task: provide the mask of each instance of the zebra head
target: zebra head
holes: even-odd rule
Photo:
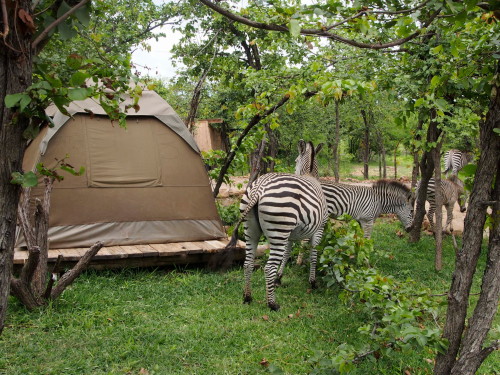
[[[407,232],[411,232],[413,221],[413,195],[410,189],[403,184],[397,181],[384,180],[380,180],[374,183],[373,187],[380,197],[383,213],[392,213],[396,214]]]
[[[323,143],[320,143],[315,149],[312,142],[307,142],[301,139],[298,144],[298,148],[299,154],[295,161],[295,174],[300,175],[310,175],[316,178],[320,177],[319,176],[318,169],[318,165],[316,155],[319,153],[323,146]]]

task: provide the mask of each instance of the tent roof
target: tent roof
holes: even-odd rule
[[[155,92],[150,90],[144,90],[139,101],[139,109],[137,112],[131,107],[127,112],[127,116],[153,116],[163,123],[176,133],[195,151],[199,153],[200,151],[197,145],[186,126],[171,106]],[[71,102],[67,109],[71,116],[81,113],[85,114],[92,113],[95,115],[107,115],[104,110],[97,101],[91,98],[88,98],[82,101],[75,101]],[[43,156],[50,140],[68,120],[70,118],[59,111],[49,107],[47,113],[53,117],[54,127],[50,128],[40,144],[40,152]],[[126,106],[132,104],[133,100],[130,96],[126,96],[124,102],[119,106],[123,112]]]

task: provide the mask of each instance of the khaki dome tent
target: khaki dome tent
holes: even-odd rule
[[[96,101],[89,99],[72,103],[68,109],[72,119],[56,111],[53,118],[55,124],[54,128],[45,128],[29,146],[25,154],[23,170],[32,170],[39,161],[49,168],[68,154],[67,162],[78,169],[82,166],[86,167],[85,175],[78,177],[62,172],[65,178],[62,182],[55,182],[52,193],[49,226],[50,248],[68,248],[89,246],[100,240],[107,246],[206,240],[227,237],[217,212],[208,177],[197,146],[184,124],[169,104],[153,91],[145,90],[139,102],[140,111],[129,110],[127,120],[127,129],[120,128],[117,123],[113,124]],[[41,197],[44,189],[40,186],[32,190],[33,197]],[[24,246],[21,240],[17,246]]]

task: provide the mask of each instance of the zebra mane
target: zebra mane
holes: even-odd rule
[[[311,161],[309,167],[309,173],[312,173],[314,169],[314,161],[316,157],[314,145],[313,145],[312,141],[308,141],[308,144],[311,150]]]
[[[411,189],[404,184],[400,182],[395,180],[382,179],[374,182],[372,186],[373,188],[377,188],[381,189],[386,188],[392,188],[392,189],[400,191],[403,195],[407,196],[411,193]]]

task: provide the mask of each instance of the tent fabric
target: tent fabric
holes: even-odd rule
[[[154,91],[144,90],[139,101],[139,110],[129,109],[127,114],[131,116],[153,116],[169,127],[190,145],[196,152],[200,152],[196,143],[187,128],[171,106]],[[71,102],[67,109],[68,113],[72,116],[79,113],[91,113],[94,115],[100,115],[107,116],[104,110],[95,99],[89,98],[82,101],[77,101]],[[53,119],[54,127],[50,128],[40,145],[40,151],[43,156],[50,140],[70,118],[59,111],[52,109],[47,112],[53,115]],[[128,96],[120,106],[122,110],[128,105],[132,104],[132,99]]]
[[[192,146],[193,140],[187,129],[170,106],[156,94],[151,95],[146,91],[139,103],[141,107],[140,112],[127,116],[127,129],[115,125],[95,107],[89,107],[95,114],[91,116],[84,111],[74,112],[71,119],[57,111],[54,116],[56,127],[43,130],[26,151],[23,166],[24,170],[32,170],[40,160],[47,168],[56,167],[59,160],[68,156],[66,161],[77,169],[84,165],[86,169],[83,176],[75,176],[62,172],[64,180],[54,184],[51,196],[51,209],[49,221],[49,239],[51,248],[61,248],[90,246],[97,241],[103,241],[106,246],[204,240],[226,237],[222,224],[217,212],[208,176],[198,150]],[[32,189],[32,200],[43,197],[43,183]],[[173,127],[160,120],[158,116],[165,120],[176,117]],[[177,125],[184,126],[185,132],[176,130]],[[159,106],[166,112],[173,112],[163,116]],[[156,115],[147,116],[147,108]],[[59,119],[66,117],[64,123],[59,123]],[[18,246],[26,245],[21,241]]]

